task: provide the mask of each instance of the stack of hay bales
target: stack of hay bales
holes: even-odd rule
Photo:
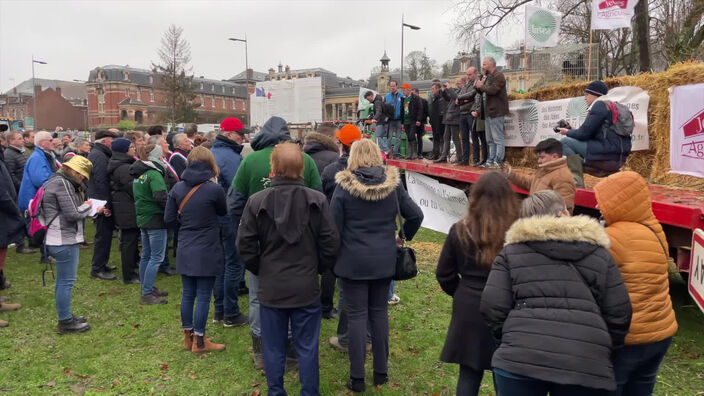
[[[670,144],[670,105],[668,88],[681,85],[695,84],[704,82],[704,63],[687,62],[674,65],[664,72],[655,74],[648,73],[605,79],[604,81],[610,89],[619,86],[636,86],[648,91],[650,98],[648,113],[648,128],[650,149],[645,151],[636,151],[632,153],[623,169],[637,171],[651,184],[663,184],[671,188],[704,189],[704,179],[683,175],[669,174]],[[522,94],[511,94],[508,100],[525,99],[535,99],[544,101],[583,96],[588,81],[569,85],[556,86]],[[537,167],[537,159],[531,148],[507,148],[506,159],[514,167]]]

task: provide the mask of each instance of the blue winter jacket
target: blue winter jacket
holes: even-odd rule
[[[226,194],[231,185],[242,159],[241,153],[243,146],[240,145],[224,136],[221,135],[216,137],[211,150],[214,156],[220,172],[218,176],[218,183],[222,188]],[[231,220],[229,216],[221,216],[218,221],[224,225]]]
[[[401,91],[397,91],[396,98],[396,102],[394,108],[394,115],[393,120],[401,120],[402,118],[403,106],[403,102],[405,97]],[[394,104],[394,95],[391,93],[387,93],[385,97],[385,102]]]
[[[578,140],[587,142],[587,153],[585,161],[624,161],[631,151],[631,139],[609,132],[604,131],[603,126],[611,114],[607,109],[606,104],[601,101],[594,102],[584,122],[579,128],[568,131],[567,136]]]
[[[30,201],[35,195],[37,191],[49,178],[53,173],[52,167],[44,151],[37,147],[27,161],[23,172],[23,176],[18,197],[18,205],[21,212],[26,211]]]

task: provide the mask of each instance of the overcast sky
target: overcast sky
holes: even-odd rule
[[[244,44],[227,41],[228,37],[242,37],[247,34],[249,41],[249,63],[251,68],[264,72],[281,62],[293,69],[320,67],[357,79],[367,78],[372,67],[377,66],[385,48],[391,60],[391,68],[399,67],[401,13],[405,14],[405,22],[421,26],[419,31],[406,30],[404,52],[427,49],[428,54],[440,64],[452,58],[462,47],[453,39],[451,28],[455,15],[451,0],[347,1],[308,0],[304,1],[124,1],[0,0],[0,93],[31,77],[31,56],[49,64],[35,66],[35,77],[68,80],[88,78],[89,71],[97,66],[112,64],[146,68],[155,60],[161,36],[171,23],[184,28],[184,36],[191,44],[193,75],[225,80],[245,69]]]

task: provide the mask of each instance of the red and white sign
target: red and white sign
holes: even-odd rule
[[[689,292],[701,310],[704,312],[704,232],[700,229],[694,229],[693,237],[688,285]]]
[[[631,28],[631,20],[634,15],[634,7],[639,0],[592,0],[592,12],[591,29],[596,30],[608,30],[620,28]]]
[[[697,84],[693,85],[679,86],[669,88],[670,96],[671,117],[670,136],[670,162],[671,172],[704,178],[704,84]]]

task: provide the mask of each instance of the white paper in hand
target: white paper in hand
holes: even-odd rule
[[[97,199],[91,198],[91,203],[92,201],[91,208],[89,214],[89,216],[95,216],[97,212],[98,208],[99,208],[106,205],[107,201],[103,200],[99,200]]]

